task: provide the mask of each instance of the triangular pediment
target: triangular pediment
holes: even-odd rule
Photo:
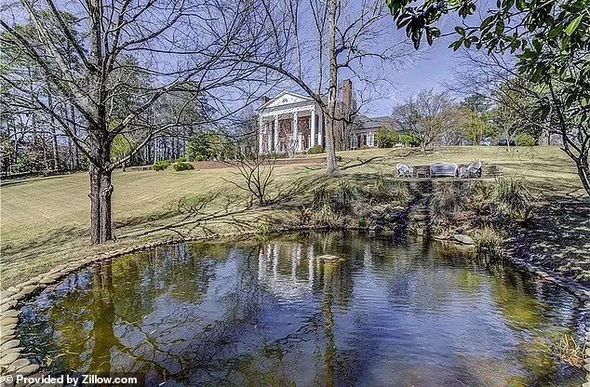
[[[270,108],[277,107],[305,102],[310,102],[314,101],[310,98],[294,93],[286,91],[283,91],[260,107],[260,109]]]

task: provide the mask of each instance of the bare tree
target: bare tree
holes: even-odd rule
[[[287,1],[269,0],[257,0],[259,15],[255,22],[264,24],[271,33],[265,44],[258,49],[257,56],[242,59],[266,68],[300,88],[319,105],[326,120],[325,143],[328,176],[335,176],[339,174],[336,155],[339,146],[343,147],[348,144],[337,139],[347,137],[341,133],[348,130],[363,103],[345,107],[338,101],[339,79],[343,76],[351,77],[366,86],[359,92],[361,99],[368,100],[375,96],[375,84],[382,80],[383,71],[377,71],[386,63],[393,64],[410,52],[403,44],[382,44],[391,40],[387,31],[389,20],[388,13],[383,2],[378,0],[363,0],[358,2],[338,0],[291,0]]]
[[[535,102],[544,97],[541,90],[532,86],[522,79],[514,68],[514,64],[507,58],[490,55],[485,55],[464,50],[457,67],[461,69],[454,78],[453,82],[449,82],[445,85],[447,89],[456,94],[469,94],[489,101],[494,118],[493,122],[495,127],[508,144],[519,133],[525,131],[535,133],[550,133],[551,120],[540,120],[538,112],[535,112]]]
[[[237,85],[242,83],[260,81],[260,75],[254,66],[232,59],[246,56],[260,44],[258,39],[265,31],[253,27],[250,21],[253,13],[252,2],[247,0],[155,0],[146,2],[87,0],[80,3],[52,0],[42,2],[22,1],[5,6],[0,21],[0,26],[4,30],[2,43],[14,53],[30,61],[51,87],[52,104],[41,96],[26,92],[26,77],[1,74],[2,80],[11,86],[15,103],[28,104],[41,111],[57,123],[89,163],[91,215],[91,243],[101,243],[112,239],[112,171],[136,154],[156,135],[172,128],[197,124],[186,118],[184,112],[205,95],[222,115],[231,113],[223,107],[245,101],[254,93]],[[154,118],[152,113],[164,96],[182,92],[184,100],[173,119],[163,116]],[[128,135],[135,132],[137,140],[126,156],[113,161],[110,154],[113,141],[118,135]],[[132,98],[128,109],[123,112],[112,109],[123,94]],[[71,106],[75,109],[75,115],[63,115],[58,107]],[[28,33],[23,33],[20,23],[25,15],[30,20]],[[148,82],[136,83],[132,73],[144,77]],[[82,118],[83,122],[73,122],[76,114]],[[81,64],[76,69],[71,65],[72,61]]]
[[[410,97],[405,103],[395,107],[392,116],[401,131],[412,134],[419,141],[423,151],[432,146],[436,140],[442,136],[446,131],[456,127],[459,118],[457,114],[457,109],[455,104],[446,92],[438,93],[432,90],[423,90],[414,97]]]
[[[274,172],[276,164],[276,158],[266,156],[255,152],[249,156],[242,155],[236,160],[229,162],[229,164],[235,167],[238,172],[234,173],[238,179],[237,180],[224,179],[233,185],[239,190],[250,194],[252,198],[257,200],[259,206],[263,206],[269,203],[271,200],[269,191],[274,181]]]

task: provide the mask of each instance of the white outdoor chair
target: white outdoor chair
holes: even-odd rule
[[[462,166],[459,170],[459,177],[463,178],[480,177],[481,177],[481,167],[482,165],[480,161],[479,161],[471,163],[467,166]]]
[[[408,165],[402,163],[398,163],[396,167],[397,171],[398,177],[413,177],[413,168],[408,166]]]
[[[467,168],[468,177],[481,177],[482,171],[482,165],[481,161],[477,161],[470,164]]]

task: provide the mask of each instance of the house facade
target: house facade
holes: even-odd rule
[[[312,98],[287,91],[283,91],[273,98],[264,100],[258,111],[259,154],[288,154],[303,153],[317,145],[324,146],[325,135],[324,131],[326,120],[318,103]],[[355,114],[352,122],[348,127],[346,138],[343,148],[354,149],[376,146],[376,132],[381,127],[389,127],[388,117],[370,118],[363,115]],[[341,88],[341,95],[338,102],[338,108],[354,112],[356,109],[351,80],[345,80]]]
[[[324,144],[324,118],[321,110],[316,101],[311,98],[287,91],[283,91],[273,98],[265,101],[259,109],[258,123],[259,133],[259,152],[263,154],[285,154],[302,153],[315,146]]]

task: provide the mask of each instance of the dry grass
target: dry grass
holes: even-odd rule
[[[88,177],[84,172],[65,176],[35,179],[2,187],[0,191],[1,197],[2,279],[0,287],[4,288],[50,268],[58,262],[62,263],[101,250],[112,248],[113,244],[103,247],[91,248],[87,245],[89,220]],[[511,151],[495,147],[459,147],[442,149],[425,153],[403,149],[382,149],[341,152],[343,166],[361,165],[345,169],[343,174],[356,178],[378,173],[392,173],[396,163],[403,162],[416,165],[444,161],[467,163],[477,159],[501,166],[507,175],[523,175],[538,191],[560,195],[579,195],[582,191],[572,162],[557,148],[515,148]],[[181,197],[219,191],[230,194],[236,190],[222,178],[233,178],[231,168],[175,172],[171,169],[161,172],[150,171],[118,172],[114,174],[114,220],[117,226],[118,245],[138,242],[137,234],[171,221],[175,215],[174,205]],[[303,176],[321,175],[323,171],[317,163],[277,166],[277,185],[282,185]],[[255,212],[249,215],[255,222],[259,215]],[[310,160],[324,155],[312,155]],[[371,163],[361,164],[371,158]]]

